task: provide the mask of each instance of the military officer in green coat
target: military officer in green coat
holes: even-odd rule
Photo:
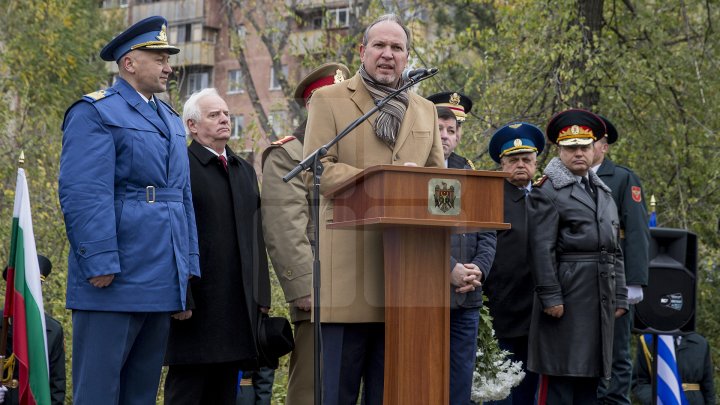
[[[290,306],[290,314],[294,327],[295,346],[290,358],[286,405],[310,405],[314,403],[314,370],[313,357],[314,351],[313,328],[311,322],[312,263],[313,255],[311,238],[312,228],[308,203],[309,193],[300,175],[286,183],[281,179],[302,160],[306,120],[289,136],[272,143],[262,154],[263,184],[261,193],[262,215],[272,219],[262,223],[267,250],[287,302]],[[319,88],[339,83],[350,77],[349,69],[341,63],[326,63],[315,69],[301,80],[294,93],[294,98],[301,107],[307,107],[312,94]]]
[[[616,318],[613,345],[613,362],[611,379],[600,384],[598,394],[599,404],[614,404],[631,405],[630,392],[632,376],[632,362],[630,350],[633,305],[639,303],[643,298],[642,287],[646,286],[648,281],[648,247],[650,238],[645,200],[640,180],[631,169],[616,164],[606,157],[611,145],[618,139],[618,133],[613,123],[601,115],[606,127],[606,134],[594,143],[595,155],[592,169],[606,185],[610,187],[612,196],[616,204],[620,221],[620,229],[621,245],[625,260],[625,274],[628,291],[628,302],[631,306],[630,316]]]

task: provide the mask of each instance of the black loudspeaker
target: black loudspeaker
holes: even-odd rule
[[[644,299],[635,306],[634,333],[679,334],[694,331],[695,326],[697,255],[697,235],[686,230],[666,228],[650,228],[651,239],[649,250],[649,279],[648,284],[643,291]]]

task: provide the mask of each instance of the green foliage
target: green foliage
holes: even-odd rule
[[[718,131],[720,116],[715,111],[720,102],[718,67],[720,36],[712,23],[720,17],[717,4],[700,0],[635,2],[615,0],[594,1],[584,0],[449,0],[445,2],[376,0],[355,4],[348,32],[329,30],[320,40],[321,48],[304,55],[303,65],[310,68],[331,60],[345,63],[354,71],[359,65],[358,48],[364,27],[377,16],[391,10],[400,13],[414,30],[411,64],[440,67],[440,74],[419,86],[420,94],[454,89],[470,96],[475,104],[464,129],[459,152],[474,159],[478,168],[495,169],[495,165],[486,154],[488,135],[509,121],[524,120],[544,128],[551,114],[569,107],[586,107],[609,117],[620,131],[620,141],[612,148],[612,159],[633,169],[642,179],[647,196],[657,196],[659,226],[687,228],[699,234],[700,246],[697,330],[711,341],[715,363],[720,365],[720,324],[718,320],[720,279],[716,272],[720,255],[717,208],[720,204]],[[65,297],[67,243],[56,193],[63,111],[83,94],[104,87],[109,75],[97,55],[103,44],[124,25],[123,17],[110,11],[101,13],[96,0],[0,0],[0,129],[0,193],[0,232],[9,236],[17,157],[22,148],[25,153],[38,250],[54,262],[54,271],[44,287],[46,310],[64,324],[68,351],[71,347],[70,314],[64,308]],[[280,4],[265,13],[262,2],[249,1],[251,12],[293,19],[288,23],[270,25],[266,39],[282,39],[286,28],[302,22],[301,15],[290,16]],[[287,375],[285,359],[276,375],[274,399],[282,402]],[[281,291],[273,280],[273,313],[286,311]],[[601,17],[587,10],[590,3],[602,5]],[[8,243],[0,246],[0,256],[7,256]],[[552,150],[541,157],[540,166],[553,154]],[[290,94],[293,83],[284,83],[285,94]]]
[[[641,177],[647,197],[656,195],[659,226],[689,229],[698,234],[701,245],[698,310],[698,331],[710,339],[716,365],[720,360],[717,315],[719,305],[717,263],[720,257],[717,208],[720,203],[720,167],[712,162],[718,161],[717,135],[720,119],[713,108],[718,105],[720,84],[717,69],[719,35],[712,22],[717,21],[720,11],[716,6],[700,0],[655,2],[601,1],[602,16],[586,12],[591,2],[586,0],[529,1],[454,0],[439,6],[434,13],[438,41],[427,41],[424,63],[440,67],[441,73],[423,91],[424,95],[441,90],[457,90],[469,95],[475,102],[470,118],[464,125],[460,153],[476,159],[478,168],[496,168],[485,153],[489,136],[496,128],[510,121],[524,120],[544,128],[553,113],[572,107],[589,108],[611,119],[620,132],[620,139],[611,152],[614,161],[631,168]],[[554,154],[552,150],[539,158],[539,168]],[[460,19],[464,24],[452,24]]]
[[[61,145],[61,125],[65,110],[83,94],[96,90],[109,78],[104,64],[97,56],[102,46],[116,30],[118,22],[112,19],[113,15],[102,15],[95,0],[32,0],[24,1],[0,0],[0,27],[0,46],[2,53],[0,60],[0,128],[5,129],[0,136],[0,189],[4,197],[0,201],[0,233],[9,240],[18,156],[23,149],[26,157],[25,165],[29,184],[35,236],[38,252],[49,257],[54,266],[53,272],[43,287],[45,310],[63,324],[68,351],[67,362],[70,371],[71,326],[69,313],[65,309],[66,260],[68,247],[57,195],[57,178]],[[9,246],[9,242],[0,245],[0,257],[7,259]]]

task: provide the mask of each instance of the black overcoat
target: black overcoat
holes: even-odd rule
[[[544,171],[548,179],[532,189],[529,207],[532,262],[531,269],[536,288],[529,338],[528,369],[539,374],[580,377],[610,377],[615,318],[614,314],[617,308],[628,308],[622,256],[619,239],[619,221],[616,207],[608,187],[590,170],[589,179],[596,186],[597,202],[592,199],[557,156],[548,165]],[[555,318],[544,313],[542,309],[564,304],[564,316]]]
[[[624,266],[627,285],[633,285],[646,286],[648,281],[649,245],[650,236],[648,224],[648,216],[645,204],[645,198],[639,178],[630,169],[616,164],[606,157],[596,172],[596,173],[605,184],[610,187],[612,196],[618,208],[621,230],[621,244],[624,256]]]
[[[525,191],[505,180],[504,189],[504,221],[511,224],[511,229],[497,231],[497,247],[494,261],[489,275],[484,285],[484,291],[488,298],[488,304],[497,338],[510,338],[528,336],[534,291],[534,286],[530,268],[528,230]]]
[[[260,306],[270,306],[270,283],[261,224],[259,191],[255,172],[252,166],[226,148],[228,159],[228,170],[227,174],[217,157],[203,146],[193,141],[188,148],[193,202],[195,209],[199,243],[201,277],[191,279],[188,291],[188,303],[193,312],[192,317],[185,321],[172,320],[165,364],[202,364],[241,361],[243,370],[257,367],[256,332]]]

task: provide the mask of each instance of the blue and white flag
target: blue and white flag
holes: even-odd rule
[[[688,403],[682,387],[682,383],[678,373],[673,336],[669,335],[659,335],[658,338],[657,391],[657,403],[660,405],[687,405]],[[644,339],[649,347],[652,343],[652,334],[645,334]]]

